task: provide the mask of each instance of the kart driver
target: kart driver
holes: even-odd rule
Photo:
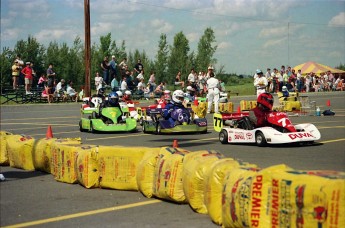
[[[178,121],[179,120],[176,120],[171,117],[171,113],[175,110],[180,109],[184,110],[184,113],[188,113],[188,116],[189,114],[189,111],[185,108],[184,103],[184,92],[181,90],[177,90],[173,92],[172,99],[165,107],[165,108],[162,114],[164,119],[167,120],[168,120],[173,124],[179,124]],[[189,120],[190,116],[188,118]]]
[[[239,127],[244,129],[251,130],[255,128],[261,127],[268,126],[267,118],[268,114],[272,112],[273,104],[273,96],[269,93],[263,93],[258,96],[257,101],[257,106],[249,112],[249,117],[247,116],[244,117],[240,120],[238,122]]]
[[[108,96],[108,100],[107,100],[101,104],[100,108],[100,112],[99,112],[102,116],[102,109],[108,107],[118,107],[121,113],[117,119],[117,123],[120,123],[122,120],[122,115],[123,115],[119,102],[119,98],[117,93],[115,92],[111,92]]]
[[[186,90],[188,91],[185,93],[185,98],[191,102],[194,102],[195,96],[195,89],[191,86],[187,86]]]

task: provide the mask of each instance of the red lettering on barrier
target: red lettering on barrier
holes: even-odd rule
[[[251,214],[251,226],[254,227],[259,227],[259,223],[260,215],[261,202],[261,198],[253,197],[256,196],[262,196],[261,190],[262,188],[263,175],[258,175],[255,177],[255,181],[253,182],[252,191],[252,198],[251,202],[252,206]]]
[[[275,227],[279,225],[278,215],[279,203],[279,181],[275,179],[272,179],[272,202],[271,219],[271,223],[272,227]]]

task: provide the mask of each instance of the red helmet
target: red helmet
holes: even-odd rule
[[[273,104],[273,96],[269,93],[263,93],[259,95],[257,99],[257,103],[262,105],[263,107],[267,109],[272,110]]]

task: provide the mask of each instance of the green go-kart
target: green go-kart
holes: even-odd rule
[[[93,132],[91,133],[100,132],[135,132],[137,129],[137,122],[134,118],[130,117],[128,108],[121,109],[117,107],[106,107],[101,109],[96,108],[89,110],[81,110],[81,119],[79,123],[79,127],[81,132]],[[118,119],[122,119],[119,122]]]

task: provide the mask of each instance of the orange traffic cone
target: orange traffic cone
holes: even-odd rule
[[[172,146],[173,148],[177,148],[178,146],[178,140],[173,140],[173,145]]]
[[[327,106],[330,107],[331,105],[330,100],[327,100]]]
[[[237,113],[241,113],[241,109],[240,106],[238,106],[237,111]]]
[[[47,139],[53,138],[53,135],[51,126],[49,125],[47,129],[46,136]]]

